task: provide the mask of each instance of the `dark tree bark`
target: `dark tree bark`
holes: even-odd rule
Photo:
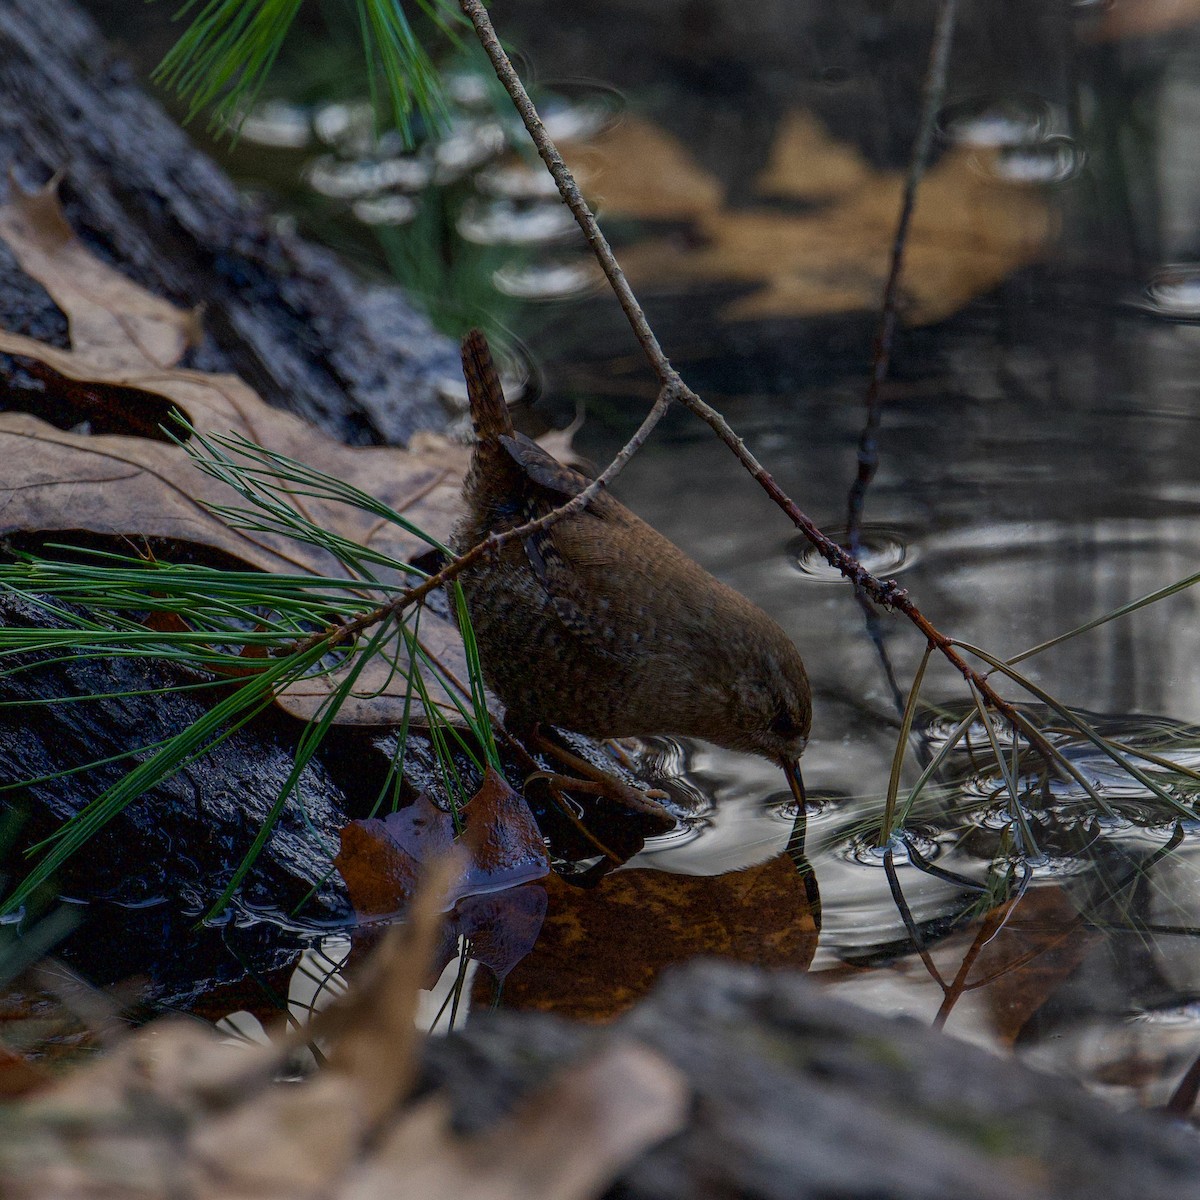
[[[456,352],[412,309],[399,288],[365,285],[328,251],[271,230],[260,213],[245,203],[229,180],[138,85],[129,67],[110,53],[93,22],[69,0],[5,0],[0,6],[0,177],[12,172],[28,186],[63,171],[62,193],[68,217],[92,247],[141,284],[184,306],[202,304],[208,338],[193,365],[238,373],[269,402],[290,409],[346,441],[400,443],[419,427],[441,427],[446,417],[437,395],[437,379],[458,374]],[[65,324],[46,294],[23,277],[6,251],[0,250],[0,311],[7,326],[37,336],[65,337]]]
[[[69,221],[96,253],[142,285],[184,306],[202,305],[205,337],[187,365],[240,374],[266,398],[349,442],[403,442],[415,429],[445,424],[437,380],[458,371],[456,350],[415,312],[399,288],[363,285],[333,254],[296,237],[279,235],[135,81],[132,71],[107,49],[93,22],[69,0],[4,0],[0,5],[0,192],[12,174],[28,188],[62,172],[61,193]],[[270,712],[135,802],[59,872],[57,884],[67,896],[89,899],[87,929],[61,950],[97,983],[146,974],[151,996],[181,1003],[238,974],[251,958],[259,972],[285,963],[297,951],[261,933],[271,926],[238,921],[197,932],[195,923],[219,893],[266,818],[291,770],[299,725]],[[117,693],[196,682],[168,664],[66,659],[53,667],[0,679],[0,784],[48,775],[137,749],[185,728],[206,710],[205,692],[126,696]],[[359,734],[352,753],[336,738],[325,763],[310,764],[240,899],[287,914],[304,899],[304,918],[323,920],[348,912],[343,890],[329,863],[339,827],[355,814],[386,760]],[[1,799],[28,814],[23,842],[47,834],[144,757],[143,753],[92,772],[52,779]],[[68,345],[66,319],[41,286],[24,274],[0,242],[0,324],[60,346]],[[20,383],[38,389],[13,360],[0,360],[0,406],[22,403]],[[0,602],[0,623],[46,624],[47,614],[8,598]],[[43,702],[82,693],[109,697],[63,705]],[[5,864],[9,881],[24,873],[20,861]],[[421,763],[425,749],[414,734],[413,763]]]

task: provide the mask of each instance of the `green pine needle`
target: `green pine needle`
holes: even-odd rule
[[[35,786],[123,760],[136,760],[125,774],[29,852],[37,857],[31,871],[0,904],[0,914],[18,910],[90,839],[135,800],[211,750],[268,708],[282,689],[301,679],[338,672],[337,683],[301,738],[292,771],[245,857],[232,873],[210,915],[226,907],[264,847],[284,806],[294,801],[301,773],[319,750],[344,702],[355,694],[366,666],[380,656],[391,668],[375,692],[404,682],[404,714],[393,772],[401,771],[414,697],[421,706],[454,814],[471,795],[455,757],[462,756],[478,772],[498,763],[474,637],[460,589],[452,592],[469,665],[466,692],[418,642],[421,607],[393,614],[366,629],[355,642],[336,646],[328,638],[314,641],[312,635],[381,608],[423,575],[407,564],[365,549],[310,522],[292,502],[298,495],[346,504],[394,523],[442,551],[446,548],[382,502],[328,475],[238,437],[206,438],[194,433],[188,447],[198,467],[228,484],[246,503],[221,509],[229,521],[261,526],[330,552],[349,576],[285,575],[175,563],[75,547],[49,547],[71,553],[68,561],[23,554],[0,566],[0,590],[41,610],[56,623],[51,628],[0,626],[0,680],[50,664],[92,658],[154,659],[204,673],[197,683],[136,689],[137,696],[210,687],[219,697],[205,715],[182,733],[98,762],[73,766],[54,775],[15,781],[10,787]],[[467,730],[453,725],[434,697],[435,687],[446,695]],[[164,630],[146,624],[153,613],[182,619]],[[45,698],[45,704],[101,698],[99,694]],[[265,657],[246,658],[249,646],[265,652]]]
[[[155,81],[176,92],[187,105],[187,121],[208,109],[214,130],[236,130],[261,93],[304,0],[210,0],[201,7],[200,0],[187,0],[174,19],[190,18],[190,24],[153,73]],[[347,20],[359,26],[372,98],[381,79],[393,121],[407,144],[414,142],[414,116],[431,129],[443,128],[449,111],[436,65],[414,31],[400,0],[346,0]],[[457,43],[456,29],[464,20],[450,0],[416,0],[418,7],[441,35]]]

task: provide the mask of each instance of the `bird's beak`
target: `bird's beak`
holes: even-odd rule
[[[797,803],[799,812],[804,813],[807,804],[806,795],[798,761],[784,757],[780,761],[781,766],[787,780],[790,789]]]
[[[808,906],[817,930],[821,929],[821,898],[816,877],[806,852],[807,818],[807,806],[806,795],[798,760],[784,757],[779,761],[797,805],[797,810],[787,848],[787,852],[793,859],[800,879],[803,885]]]

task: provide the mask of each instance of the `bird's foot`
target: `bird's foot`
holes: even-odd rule
[[[668,793],[656,788],[641,788],[621,780],[602,767],[567,749],[538,729],[534,729],[524,739],[546,757],[553,759],[569,770],[571,776],[550,772],[538,772],[541,777],[551,780],[564,789],[604,797],[629,810],[650,816],[663,824],[664,830],[674,827],[675,821],[659,801],[669,799]]]
[[[661,824],[664,830],[674,827],[675,820],[654,797],[666,798],[666,794],[654,789],[644,791],[611,776],[604,775],[594,778],[575,777],[547,771],[538,771],[527,777],[526,783],[536,780],[544,780],[556,791],[571,793],[583,793],[602,797],[615,803],[622,808],[653,818],[656,825]]]

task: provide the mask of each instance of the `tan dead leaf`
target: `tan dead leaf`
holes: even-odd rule
[[[599,1194],[623,1167],[646,1148],[682,1126],[686,1090],[679,1074],[656,1054],[628,1042],[613,1042],[592,1060],[568,1070],[494,1130],[466,1140],[452,1133],[448,1108],[436,1098],[409,1109],[403,1106],[415,1069],[417,992],[441,924],[442,892],[459,867],[446,859],[434,868],[413,905],[408,927],[393,930],[344,996],[318,1016],[307,1033],[328,1048],[329,1066],[299,1083],[278,1080],[288,1050],[303,1041],[299,1034],[274,1046],[232,1045],[201,1024],[168,1018],[146,1026],[28,1100],[0,1106],[0,1195],[28,1200],[200,1196],[213,1200],[286,1200],[337,1196],[371,1198],[581,1200]]]
[[[374,1131],[406,1095],[414,1072],[418,993],[442,925],[443,891],[459,868],[452,856],[432,865],[413,903],[408,924],[391,930],[344,997],[317,1016],[307,1033],[327,1045],[330,1066],[299,1085],[277,1081],[289,1050],[304,1042],[298,1033],[271,1046],[231,1044],[200,1023],[167,1018],[149,1025],[73,1071],[28,1102],[0,1110],[0,1119],[20,1133],[14,1145],[0,1137],[0,1194],[73,1197],[203,1195],[218,1200],[325,1195],[367,1151]]]
[[[549,895],[548,912],[532,952],[514,967],[504,984],[501,1002],[507,1007],[544,1009],[583,1019],[606,1020],[618,1015],[648,991],[664,967],[703,954],[768,965],[807,969],[817,946],[817,927],[806,896],[805,884],[790,856],[783,855],[756,866],[718,876],[690,876],[645,869],[618,870],[602,878],[596,888],[576,889],[553,874],[544,881]],[[479,979],[479,989],[490,988],[490,980]]]
[[[633,1042],[614,1040],[586,1063],[565,1069],[554,1083],[529,1099],[496,1129],[466,1140],[451,1134],[448,1107],[436,1098],[421,1105],[392,1129],[376,1154],[336,1193],[340,1200],[586,1200],[602,1195],[621,1171],[648,1148],[684,1127],[688,1091],[680,1073],[657,1054]]]
[[[14,188],[14,199],[0,210],[0,234],[27,271],[45,285],[71,321],[72,350],[66,351],[0,330],[0,351],[33,359],[68,380],[119,388],[131,412],[130,426],[153,428],[167,400],[202,434],[237,434],[370,493],[440,542],[448,540],[459,510],[463,455],[460,449],[429,435],[426,454],[397,449],[348,447],[329,439],[294,416],[268,406],[239,378],[170,367],[183,351],[191,318],[95,260],[77,238],[65,236],[65,223],[52,191],[24,197]],[[213,514],[211,507],[239,502],[228,488],[197,470],[183,450],[169,442],[115,434],[93,436],[60,430],[27,413],[0,413],[0,460],[6,465],[0,485],[0,532],[81,530],[105,536],[160,538],[209,547],[265,571],[346,577],[346,571],[327,552],[280,536],[234,528]],[[404,563],[428,551],[427,544],[398,525],[344,504],[292,495],[291,506],[315,524]],[[337,718],[343,723],[390,724],[403,719],[409,655],[401,640],[394,637],[384,656],[369,665]],[[466,683],[466,662],[454,624],[427,610],[421,620],[421,643],[452,677]],[[340,680],[337,675],[302,681],[278,698],[284,709],[310,719]],[[430,679],[434,699],[449,710],[449,697]]]
[[[756,193],[765,197],[781,197],[813,203],[836,202],[859,189],[877,184],[876,174],[856,148],[846,143],[838,142],[827,134],[816,119],[803,110],[791,110],[782,117],[776,130],[768,163],[756,181]]]
[[[599,474],[600,470],[596,464],[580,455],[575,449],[574,438],[584,424],[586,417],[584,408],[580,403],[570,424],[560,429],[553,429],[538,437],[539,445],[560,462],[592,478]]]
[[[235,1197],[323,1195],[360,1157],[379,1126],[407,1094],[416,1069],[418,992],[425,980],[442,925],[445,891],[461,867],[456,854],[445,855],[430,864],[410,907],[407,925],[392,928],[343,996],[311,1021],[308,1034],[328,1047],[328,1067],[300,1088],[272,1086],[248,1103],[215,1114],[194,1130],[188,1153],[212,1182],[205,1194]]]
[[[197,330],[195,315],[141,289],[131,289],[124,277],[97,258],[79,240],[64,217],[57,198],[57,178],[35,192],[26,193],[13,178],[10,182],[10,202],[0,209],[0,235],[10,247],[25,273],[38,280],[67,316],[73,346],[86,348],[91,362],[113,369],[170,367],[177,363]]]
[[[877,308],[882,292],[903,186],[902,172],[876,172],[854,148],[835,141],[811,114],[796,110],[781,121],[769,164],[755,184],[764,201],[779,197],[806,202],[802,213],[769,205],[729,208],[721,188],[669,136],[630,119],[605,136],[606,165],[596,184],[607,212],[644,218],[691,219],[704,246],[685,255],[673,243],[651,239],[633,246],[623,254],[624,267],[637,284],[715,281],[752,285],[752,292],[728,306],[723,315],[732,320],[812,316]],[[902,284],[905,319],[916,325],[944,319],[1040,255],[1054,230],[1050,208],[1034,186],[1003,182],[992,169],[993,151],[956,147],[943,155],[923,180],[910,232]]]

